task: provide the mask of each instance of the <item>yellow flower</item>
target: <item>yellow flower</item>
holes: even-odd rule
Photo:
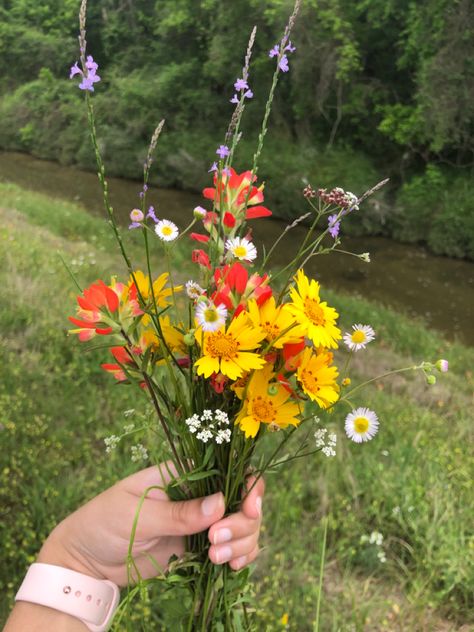
[[[153,291],[157,306],[164,309],[168,304],[168,299],[172,294],[172,288],[165,288],[169,276],[168,273],[162,273],[153,283]],[[135,284],[139,293],[145,301],[152,298],[149,276],[144,274],[141,270],[134,271]],[[134,282],[133,278],[131,275],[129,282],[129,288]],[[183,287],[181,286],[174,288],[175,292],[180,291]]]
[[[293,402],[287,402],[291,395],[283,386],[277,383],[269,384],[273,376],[271,365],[267,364],[263,369],[254,373],[248,385],[246,396],[241,410],[236,418],[236,422],[245,433],[246,438],[255,437],[262,423],[275,427],[284,428],[290,425],[298,425],[300,420],[296,417],[300,414],[299,406]]]
[[[163,338],[168,348],[171,352],[177,352],[186,355],[187,351],[186,345],[184,343],[184,336],[177,328],[172,325],[169,317],[166,315],[159,318],[159,321]],[[142,333],[141,338],[141,343],[144,348],[153,347],[154,351],[161,347],[161,339],[154,328],[145,328]]]
[[[210,332],[204,332],[200,326],[196,331],[196,340],[201,346],[202,357],[194,363],[198,374],[208,378],[214,373],[220,372],[233,380],[242,376],[244,372],[262,368],[266,362],[254,351],[265,336],[265,332],[259,327],[252,326],[246,312],[241,312],[238,317],[234,318],[227,329],[223,326],[218,331]]]
[[[301,362],[297,370],[297,378],[304,391],[312,400],[317,402],[321,408],[327,408],[338,400],[339,396],[339,387],[336,381],[338,374],[337,368],[329,366],[332,360],[332,354],[323,352],[315,355],[310,348],[306,348],[303,353],[301,358]]]
[[[255,326],[259,326],[266,332],[266,339],[274,348],[279,349],[283,348],[283,345],[289,343],[293,344],[299,342],[304,335],[304,329],[300,326],[296,325],[294,318],[288,309],[287,305],[276,306],[274,297],[270,296],[260,307],[254,299],[250,300],[247,307],[250,318]]]
[[[334,308],[328,306],[326,302],[321,302],[319,295],[319,284],[314,280],[309,280],[301,269],[297,273],[295,277],[297,288],[293,286],[290,290],[290,295],[292,302],[287,304],[291,314],[293,315],[297,322],[303,326],[305,333],[311,340],[315,346],[321,345],[327,348],[337,348],[337,340],[341,339],[341,332],[335,325],[338,314]]]

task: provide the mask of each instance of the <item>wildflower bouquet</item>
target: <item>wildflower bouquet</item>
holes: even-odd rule
[[[217,159],[211,167],[212,185],[202,191],[208,205],[195,207],[188,226],[182,230],[147,205],[148,180],[154,152],[164,122],[156,128],[145,162],[141,206],[131,211],[129,229],[142,232],[144,248],[144,271],[133,265],[109,201],[105,171],[98,145],[91,94],[100,78],[96,61],[86,53],[86,0],[82,1],[80,16],[80,61],[71,68],[71,78],[80,77],[79,87],[85,94],[91,133],[107,214],[130,275],[125,280],[96,281],[77,296],[77,314],[69,319],[82,343],[100,339],[114,359],[101,366],[119,382],[136,387],[148,400],[153,412],[144,424],[152,434],[152,452],[164,461],[171,481],[165,490],[172,499],[188,499],[223,491],[228,513],[236,510],[249,490],[245,480],[252,469],[255,482],[268,470],[285,465],[292,460],[319,452],[334,457],[337,434],[314,424],[318,414],[331,412],[343,402],[351,408],[344,425],[349,438],[360,443],[372,438],[380,425],[376,414],[365,407],[353,408],[353,396],[361,385],[351,388],[347,372],[351,356],[375,338],[371,326],[359,324],[343,336],[338,324],[338,312],[323,300],[319,283],[305,274],[304,266],[310,258],[338,249],[340,224],[346,214],[357,212],[362,201],[383,183],[359,197],[340,188],[315,190],[308,184],[303,193],[310,211],[287,227],[272,248],[259,259],[249,222],[273,214],[264,204],[264,188],[256,177],[274,93],[280,76],[289,71],[289,55],[296,50],[289,38],[300,6],[298,0],[280,42],[268,54],[276,63],[252,168],[239,174],[233,166],[240,135],[240,125],[246,102],[253,96],[249,83],[249,71],[255,28],[250,37],[241,77],[234,84],[235,92],[230,100],[235,107],[225,139],[216,152]],[[196,630],[251,629],[246,607],[248,572],[209,563],[207,534],[189,537],[186,556],[172,562],[161,579],[185,588],[190,596],[183,629]],[[268,267],[272,254],[290,230],[304,219],[309,227],[294,259],[274,274]],[[189,245],[194,277],[188,281],[172,266],[175,253],[186,251]],[[334,363],[334,352],[342,340],[350,350],[342,373]],[[163,268],[154,272],[151,253],[161,248]],[[396,371],[420,369],[432,380],[435,366],[429,363]],[[140,443],[133,448],[134,461],[147,456],[147,448]],[[131,578],[140,582],[139,572],[130,556]],[[127,436],[143,430],[131,424],[124,430]],[[110,451],[121,437],[112,436],[106,440]],[[368,254],[355,255],[368,262]]]

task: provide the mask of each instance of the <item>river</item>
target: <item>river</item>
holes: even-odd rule
[[[323,285],[378,301],[408,315],[423,317],[429,326],[442,332],[450,340],[456,339],[474,346],[474,262],[431,255],[424,247],[403,244],[379,237],[360,237],[343,239],[343,248],[355,252],[370,252],[372,263],[366,264],[355,258],[336,253],[329,256],[318,256],[306,266],[307,272],[319,280]],[[48,161],[39,160],[20,153],[0,152],[0,181],[13,182],[24,188],[80,203],[93,214],[103,214],[102,198],[96,175]],[[171,219],[180,227],[187,225],[193,209],[197,204],[206,205],[200,194],[152,187],[149,192],[149,200],[155,207],[159,216]],[[139,204],[138,195],[141,185],[137,182],[114,178],[109,178],[111,201],[122,223],[127,222],[130,210]],[[268,249],[286,224],[278,220],[266,219],[252,222],[256,246],[263,241]],[[304,235],[305,229],[299,227],[290,232],[278,249],[272,261],[274,265],[287,262]]]

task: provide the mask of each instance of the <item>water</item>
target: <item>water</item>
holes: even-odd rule
[[[336,253],[328,256],[318,256],[305,267],[307,273],[318,279],[323,285],[378,301],[408,315],[422,316],[430,327],[440,330],[449,339],[455,338],[474,346],[474,263],[431,255],[422,247],[402,244],[380,237],[344,238],[344,249],[356,252],[370,252],[372,263],[366,264],[353,257]],[[22,187],[80,203],[93,213],[103,215],[102,197],[96,175],[17,153],[0,152],[0,180],[14,182]],[[149,203],[154,205],[159,216],[171,219],[181,227],[187,225],[193,209],[198,204],[206,205],[200,194],[171,190],[150,188]],[[138,204],[139,183],[122,179],[111,178],[109,182],[112,203],[122,223],[128,222],[128,212]],[[278,220],[253,220],[254,240],[257,246],[263,241],[268,249],[286,225]],[[271,262],[275,265],[287,263],[298,244],[304,238],[305,228],[298,227],[290,232],[281,243]]]

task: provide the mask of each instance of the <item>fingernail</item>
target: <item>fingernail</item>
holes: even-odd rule
[[[247,560],[247,556],[242,556],[240,557],[235,559],[233,562],[235,569],[238,570],[244,566],[246,564]]]
[[[259,495],[259,497],[257,497],[255,502],[259,516],[261,516],[262,512],[262,499]]]
[[[207,517],[215,514],[218,508],[222,501],[222,494],[219,492],[207,497],[202,501],[201,508],[203,515]]]
[[[226,562],[231,559],[232,555],[232,550],[230,546],[223,546],[216,550],[215,555],[216,561],[218,564]]]
[[[232,538],[232,533],[230,529],[226,528],[222,528],[222,529],[217,530],[214,535],[214,544],[218,544],[230,541]]]

